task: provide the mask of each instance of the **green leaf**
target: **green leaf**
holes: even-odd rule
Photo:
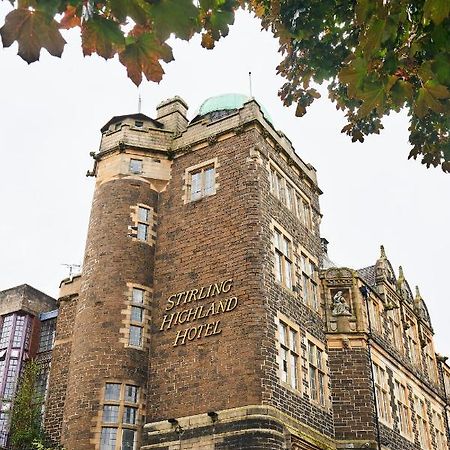
[[[421,87],[419,91],[415,104],[414,108],[414,112],[416,113],[419,118],[423,118],[427,113],[429,109],[430,109],[436,112],[444,112],[445,109],[438,99],[436,99],[430,90],[425,87]]]
[[[450,85],[450,55],[448,54],[440,53],[435,59],[432,64],[432,69],[436,75],[437,79],[443,84]]]
[[[447,87],[440,84],[436,81],[434,80],[430,80],[425,83],[425,88],[434,98],[439,99],[446,99],[450,97],[450,93],[448,88]]]
[[[108,2],[111,12],[117,20],[121,23],[126,23],[127,17],[131,17],[136,23],[142,25],[146,24],[149,20],[150,8],[150,4],[144,0],[109,0]]]
[[[449,0],[425,0],[423,9],[423,13],[424,19],[432,20],[436,24],[438,25],[443,22],[443,20],[449,16],[450,12],[450,4]]]
[[[100,16],[95,15],[82,23],[82,39],[83,55],[90,55],[95,52],[100,56],[106,59],[112,58],[114,54],[121,50],[125,45],[125,41],[123,33],[118,23]]]
[[[341,82],[347,85],[348,93],[350,97],[354,97],[356,95],[356,91],[361,85],[367,75],[367,69],[368,71],[367,62],[362,58],[356,58],[347,66],[342,68],[339,74],[339,78]]]
[[[153,21],[155,34],[160,40],[165,41],[173,32],[179,39],[189,40],[198,29],[198,10],[194,5],[193,0],[160,0],[152,4],[151,9],[151,14]]]
[[[360,97],[363,102],[359,109],[358,113],[359,117],[365,117],[376,108],[380,113],[384,105],[385,91],[384,87],[380,82],[375,82],[366,87],[360,95]]]
[[[374,53],[375,51],[379,51],[384,32],[386,22],[384,20],[376,18],[376,15],[372,20],[367,29],[362,43],[363,47],[363,51],[366,58],[370,55]]]
[[[52,17],[47,15],[40,11],[34,11],[27,9],[18,9],[10,12],[6,17],[4,26],[0,29],[0,33],[4,47],[8,47],[15,41],[19,43],[18,55],[28,63],[39,60],[41,48],[45,48],[51,55],[60,57],[63,51],[66,42],[58,30],[58,24]]]
[[[402,107],[406,102],[410,102],[413,97],[413,86],[409,82],[402,80],[398,80],[392,87],[390,91],[390,95],[394,104],[398,107]]]
[[[172,50],[166,43],[162,43],[156,39],[154,35],[150,33],[144,33],[136,37],[128,38],[130,41],[119,55],[119,60],[127,69],[128,77],[138,86],[142,80],[142,72],[146,76],[147,80],[157,82],[161,81],[164,71],[159,60],[169,62],[173,59]]]

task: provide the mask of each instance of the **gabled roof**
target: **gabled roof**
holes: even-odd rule
[[[370,286],[374,286],[376,281],[375,275],[376,273],[375,268],[376,270],[376,265],[374,265],[363,268],[357,270],[358,275]]]
[[[132,114],[124,114],[126,115],[115,116],[108,121],[101,129],[102,133],[108,130],[109,126],[114,123],[116,123],[128,118],[134,119],[136,120],[151,121],[156,128],[163,128],[164,125],[156,120],[151,118],[146,115],[142,113],[136,113]]]

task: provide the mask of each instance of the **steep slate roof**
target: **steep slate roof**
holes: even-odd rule
[[[101,129],[102,133],[106,131],[112,123],[120,122],[121,121],[128,118],[134,119],[136,120],[151,121],[156,128],[163,128],[163,124],[151,118],[144,114],[140,113],[135,113],[133,114],[128,114],[117,116],[115,116],[108,121]]]
[[[375,276],[376,272],[375,271],[376,267],[377,266],[373,265],[360,269],[357,270],[359,276],[370,286],[374,286],[375,284]]]

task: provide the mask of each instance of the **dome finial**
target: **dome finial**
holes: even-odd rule
[[[380,245],[380,258],[386,258],[386,255],[384,245]]]
[[[401,265],[399,267],[399,280],[403,280],[405,279],[403,269]]]

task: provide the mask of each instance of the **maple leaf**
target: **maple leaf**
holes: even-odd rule
[[[157,82],[161,81],[164,71],[159,61],[169,62],[173,60],[173,56],[171,47],[165,43],[161,43],[152,33],[143,33],[137,36],[131,36],[127,38],[127,44],[124,50],[119,53],[119,60],[127,69],[128,76],[138,87],[142,80],[142,72],[148,80]]]
[[[45,48],[51,55],[60,57],[63,51],[66,42],[58,30],[58,24],[52,17],[40,11],[36,11],[27,9],[17,9],[10,12],[6,17],[4,26],[0,30],[3,46],[10,47],[15,40],[19,44],[18,55],[29,64],[39,60],[41,48]]]
[[[82,37],[83,55],[90,55],[95,52],[100,56],[106,59],[112,58],[116,52],[120,50],[125,46],[125,41],[123,33],[118,23],[98,15],[95,15],[82,23]]]
[[[78,8],[71,5],[67,5],[67,7],[61,20],[60,21],[60,28],[68,29],[76,27],[81,25],[81,21],[80,16],[76,14],[79,13]]]

